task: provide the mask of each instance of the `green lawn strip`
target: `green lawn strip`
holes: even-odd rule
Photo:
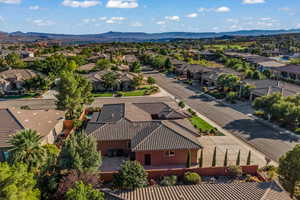
[[[205,121],[199,117],[198,116],[194,116],[190,118],[190,120],[193,126],[194,126],[198,129],[204,131],[208,131],[208,132],[212,130],[213,129],[215,128],[209,124]]]
[[[93,96],[96,97],[112,97],[113,95],[113,93],[112,92],[109,92],[105,93],[94,93]]]

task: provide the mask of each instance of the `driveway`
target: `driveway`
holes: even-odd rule
[[[300,142],[291,137],[287,134],[280,134],[280,132],[269,127],[257,121],[243,113],[231,107],[225,106],[213,100],[207,98],[201,95],[201,91],[186,85],[181,84],[177,79],[165,77],[166,76],[156,72],[147,72],[144,76],[151,76],[155,78],[157,84],[176,98],[181,100],[201,114],[205,116],[214,122],[240,139],[246,142],[275,161],[278,161],[281,155],[290,150],[298,143]]]

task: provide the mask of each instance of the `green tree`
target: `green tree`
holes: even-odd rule
[[[111,68],[111,62],[109,60],[105,59],[101,59],[97,61],[96,64],[96,69],[99,70],[107,70]]]
[[[107,90],[115,90],[117,88],[118,82],[117,78],[117,74],[113,72],[109,72],[105,74],[102,76],[103,82],[104,80],[104,85]]]
[[[201,149],[201,151],[199,159],[199,168],[202,168],[203,166],[203,149]]]
[[[228,163],[228,149],[226,149],[224,160],[224,167],[227,167]]]
[[[187,156],[186,168],[190,168],[192,164],[192,159],[191,161],[192,157],[191,159],[191,153],[189,150]]]
[[[167,58],[165,61],[164,65],[165,69],[170,70],[172,68],[172,64],[170,60],[170,58]]]
[[[300,180],[300,145],[296,145],[295,147],[280,158],[279,163],[278,171],[280,180],[282,184],[285,188],[290,194],[292,198],[294,197],[295,193],[295,189]]]
[[[147,79],[147,83],[150,85],[152,85],[156,83],[156,82],[155,78],[151,77],[148,77]]]
[[[133,62],[131,66],[130,64],[130,71],[136,73],[142,72],[141,71],[141,66],[139,62],[134,62],[134,64]]]
[[[139,162],[135,161],[125,161],[121,166],[120,170],[119,170],[118,174],[114,175],[114,185],[123,189],[134,189],[146,186],[147,184],[147,178],[148,174],[147,173]]]
[[[91,185],[86,185],[81,181],[77,182],[76,182],[74,187],[68,190],[66,194],[66,200],[104,200],[104,194],[98,190],[94,189],[93,188]]]
[[[250,149],[247,157],[247,165],[251,165],[251,152]]]
[[[45,160],[45,150],[41,145],[41,137],[36,131],[29,129],[27,130],[22,130],[18,132],[12,137],[10,141],[9,141],[12,146],[10,153],[9,159],[11,164],[15,164],[20,162],[23,163],[27,164],[29,169],[33,170],[37,169],[44,164]]]
[[[22,60],[20,56],[21,55],[19,55],[15,53],[10,53],[12,54],[8,54],[5,58],[7,65],[11,67],[18,68],[24,68],[26,66],[24,62]]]
[[[216,155],[217,151],[216,153],[217,149],[215,146],[213,154],[212,167],[215,167],[216,165]]]
[[[75,71],[77,68],[77,63],[73,60],[72,60],[66,65],[67,67],[67,69],[65,70],[71,71]]]
[[[240,165],[240,161],[241,151],[239,149],[236,162],[236,166],[239,166]]]
[[[82,111],[83,105],[86,104],[90,104],[93,102],[92,87],[91,83],[85,78],[84,78],[78,74],[76,74],[70,71],[64,71],[61,73],[60,80],[58,86],[58,93],[56,96],[57,100],[56,103],[58,109],[67,111],[66,116],[67,119],[74,119],[78,118]]]
[[[34,174],[32,172],[28,172],[27,166],[24,164],[16,163],[15,165],[11,166],[6,163],[7,162],[1,163],[0,161],[0,199],[7,200],[39,200],[40,198],[40,192],[36,187],[36,182],[34,178]]]
[[[79,132],[81,133],[75,133],[71,135],[70,136],[65,142],[62,147],[59,157],[59,165],[60,169],[75,169],[81,171],[85,171],[94,172],[98,170],[101,165],[101,154],[97,150],[96,142],[94,138],[87,136],[87,134],[83,132]]]

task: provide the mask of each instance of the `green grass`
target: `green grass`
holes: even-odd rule
[[[145,86],[141,88],[136,90],[131,91],[121,92],[123,95],[124,96],[145,96],[145,92],[152,87],[150,86]]]
[[[112,92],[109,92],[105,93],[94,93],[93,96],[96,97],[112,97],[113,95],[113,93]]]
[[[198,116],[194,116],[190,118],[190,120],[193,126],[200,130],[204,131],[208,131],[208,132],[212,130],[213,129],[215,128],[209,124],[205,121],[199,117]]]

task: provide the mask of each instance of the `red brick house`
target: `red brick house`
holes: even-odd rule
[[[185,118],[185,115],[176,111],[164,103],[153,103],[149,104],[135,104],[131,107],[124,104],[116,104],[104,105],[100,112],[94,113],[92,118],[87,125],[86,131],[88,135],[96,138],[98,145],[98,150],[105,156],[127,156],[132,160],[137,160],[144,165],[149,166],[176,165],[181,165],[186,163],[189,152],[191,153],[192,163],[196,164],[198,160],[198,151],[202,148],[198,141],[196,133],[176,121]],[[146,119],[141,121],[133,121],[130,119],[133,114],[135,118]],[[128,111],[124,110],[128,107]],[[126,114],[127,111],[131,114]]]

